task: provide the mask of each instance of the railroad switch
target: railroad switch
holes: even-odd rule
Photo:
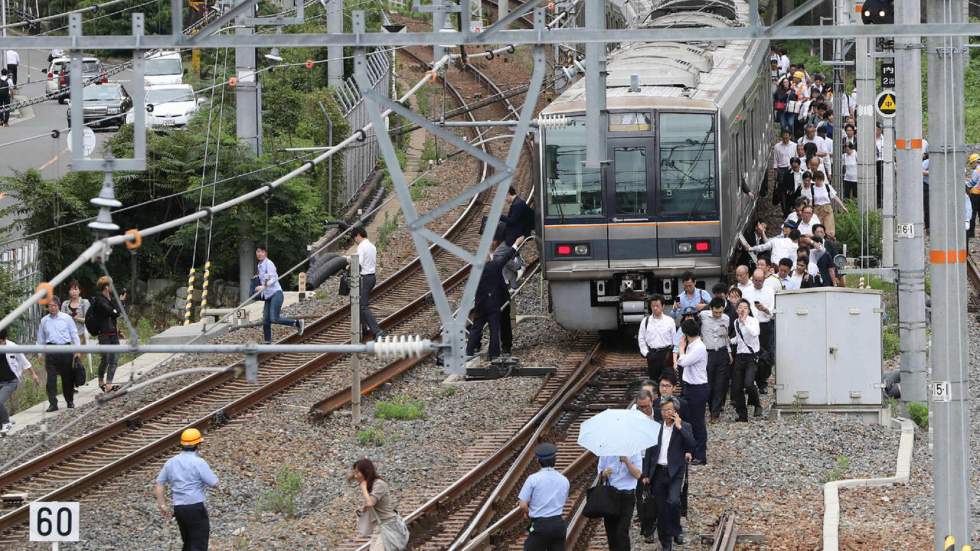
[[[466,379],[471,380],[486,380],[497,379],[510,376],[544,376],[555,372],[557,368],[551,367],[522,367],[520,360],[511,356],[502,356],[492,360],[486,367],[466,367]]]

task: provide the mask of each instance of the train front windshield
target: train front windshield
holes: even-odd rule
[[[630,142],[641,147],[612,148],[611,155],[622,156],[635,151],[637,159],[616,159],[616,203],[637,203],[630,213],[646,213],[670,219],[712,218],[718,215],[715,115],[710,113],[664,113],[657,114],[657,125],[638,130],[633,127],[628,128]],[[584,117],[569,117],[567,127],[546,129],[543,157],[543,179],[548,217],[575,218],[617,214],[604,212],[603,189],[614,183],[604,182],[601,170],[584,167],[587,133]],[[646,182],[623,182],[622,172],[644,173],[646,144],[653,145],[649,154],[656,157]],[[653,187],[653,192],[649,196],[650,206],[646,208],[644,196],[632,188],[638,185]],[[620,134],[611,127],[607,137],[611,144],[621,143]],[[622,195],[628,189],[633,192],[631,201],[624,201]],[[618,204],[614,209],[618,212],[624,207]],[[636,134],[648,134],[646,138]]]

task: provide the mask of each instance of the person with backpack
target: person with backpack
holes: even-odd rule
[[[98,294],[92,298],[92,304],[85,317],[85,326],[87,331],[98,339],[100,345],[120,344],[119,333],[117,327],[117,320],[121,312],[121,307],[112,296],[111,288],[112,282],[108,276],[101,276],[97,283]],[[104,392],[111,392],[119,389],[118,385],[112,384],[118,361],[118,353],[103,352],[98,369],[98,378],[99,388]]]
[[[9,126],[10,106],[12,95],[11,90],[13,85],[6,69],[2,69],[0,72],[0,126]]]

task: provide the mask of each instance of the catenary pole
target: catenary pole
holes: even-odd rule
[[[238,140],[250,148],[253,153],[261,154],[259,146],[258,100],[256,66],[256,48],[251,46],[235,47],[235,62],[237,83],[235,87],[236,101],[236,132]],[[255,272],[254,243],[252,236],[252,229],[244,217],[239,220],[239,297],[242,302],[249,297],[250,282]],[[248,36],[254,34],[254,28],[251,24],[245,25],[243,20],[254,16],[254,8],[249,8],[236,21],[235,36]]]
[[[845,90],[845,66],[844,61],[845,41],[842,37],[834,40],[833,92],[834,100],[831,107],[834,111],[836,124],[832,138],[833,148],[831,163],[833,168],[831,185],[841,194],[843,190],[842,181],[843,171],[842,153],[843,155],[844,118],[847,111],[847,96]],[[835,25],[843,25],[849,23],[849,16],[848,3],[844,0],[835,0],[835,8],[834,17]]]
[[[921,40],[917,37],[900,37],[895,39],[896,87],[902,92],[898,99],[899,107],[896,118],[896,141],[898,180],[897,223],[905,225],[912,224],[913,232],[902,232],[905,237],[898,239],[895,248],[898,271],[899,332],[900,340],[900,365],[903,402],[923,402],[926,397],[926,325],[924,231],[924,213],[921,190],[922,132],[921,85]],[[896,20],[907,23],[917,23],[921,20],[919,2],[895,2]]]
[[[930,405],[933,434],[933,466],[935,510],[934,550],[945,550],[944,541],[949,535],[955,539],[954,549],[962,550],[973,533],[971,525],[971,473],[969,437],[971,433],[968,402],[969,370],[966,297],[968,293],[964,263],[967,257],[964,226],[964,168],[966,159],[964,120],[964,65],[969,56],[963,39],[958,37],[938,37],[927,40],[928,72],[930,171],[930,211],[932,330],[930,396],[935,394],[934,386],[940,385],[949,390],[940,399],[932,398]],[[929,0],[926,15],[931,23],[966,21],[966,3],[962,0]]]
[[[351,343],[356,345],[361,343],[361,325],[359,305],[360,301],[360,294],[363,290],[360,285],[360,274],[359,257],[356,253],[349,257],[350,305],[351,335]],[[356,353],[351,355],[350,361],[351,365],[351,382],[352,424],[356,428],[360,425],[361,419],[360,357]]]
[[[328,49],[327,73],[329,86],[338,87],[343,83],[344,75],[343,46],[330,46]],[[327,34],[339,34],[343,32],[343,23],[344,17],[343,4],[343,0],[328,0],[325,4]]]
[[[858,91],[857,107],[858,165],[858,205],[863,219],[867,213],[876,209],[876,154],[874,128],[875,122],[873,105],[875,88],[873,72],[874,62],[870,56],[872,39],[868,38],[859,38],[855,39],[856,84]],[[864,252],[854,251],[862,256]]]
[[[882,211],[881,215],[882,225],[882,266],[888,268],[894,268],[895,262],[895,156],[894,147],[896,134],[894,119],[885,118],[882,122]]]

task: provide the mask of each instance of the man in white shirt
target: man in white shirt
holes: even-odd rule
[[[748,266],[740,265],[735,270],[736,284],[737,288],[744,294],[752,285],[750,278]]]
[[[797,228],[802,236],[813,236],[813,226],[821,224],[820,220],[814,213],[814,207],[808,204],[801,207]]]
[[[764,282],[764,286],[770,289],[775,293],[782,289],[778,277],[774,271],[775,267],[771,261],[766,256],[759,256],[756,267],[762,270],[766,276]]]
[[[817,128],[817,134],[816,141],[818,149],[818,156],[820,156],[823,166],[825,172],[828,177],[832,174],[833,162],[833,140],[827,136],[827,126],[821,126]]]
[[[770,251],[770,257],[774,263],[784,258],[796,259],[796,251],[799,246],[800,233],[791,222],[785,222],[784,227],[788,226],[792,228],[787,236],[783,236],[770,239],[767,243],[751,247],[747,250],[757,253],[766,251]]]
[[[18,69],[20,62],[19,54],[15,50],[7,49],[6,52],[6,67],[12,83],[16,87],[18,80]]]
[[[796,143],[791,140],[791,132],[787,129],[783,129],[782,132],[781,140],[774,145],[773,150],[773,168],[778,169],[778,173],[777,178],[782,178],[785,173],[790,169],[790,160],[796,155]]]
[[[697,321],[690,319],[684,321],[681,326],[683,334],[680,344],[680,354],[677,361],[678,366],[682,367],[684,386],[684,394],[688,402],[688,420],[691,424],[696,444],[693,453],[692,464],[706,464],[707,434],[705,422],[705,409],[707,405],[710,391],[707,373],[708,356],[706,347],[700,336]]]
[[[385,333],[381,329],[370,308],[369,304],[370,294],[376,284],[376,264],[377,252],[376,248],[367,238],[367,233],[364,227],[358,227],[353,230],[354,239],[357,244],[357,251],[360,274],[360,318],[362,325],[368,327],[375,339],[380,339]]]
[[[675,323],[673,319],[663,314],[663,297],[655,294],[650,300],[651,315],[647,316],[641,321],[638,334],[638,342],[641,355],[647,359],[648,378],[658,382],[663,371],[673,372],[673,359],[672,354],[675,329]]]
[[[791,63],[785,49],[781,49],[779,59],[779,66],[780,72],[785,74],[789,72]]]
[[[614,488],[618,514],[603,517],[604,526],[610,550],[630,550],[630,525],[632,521],[635,502],[635,493],[637,482],[642,477],[643,455],[638,452],[630,456],[600,456],[598,463],[598,474]]]
[[[687,472],[687,463],[693,459],[693,452],[696,443],[690,423],[681,420],[677,412],[680,406],[676,398],[668,397],[661,401],[661,416],[663,420],[658,444],[646,451],[642,479],[645,483],[652,484],[658,512],[658,525],[657,529],[662,551],[671,551],[674,544],[683,545],[685,542],[680,521],[683,498],[683,488]]]
[[[753,274],[752,278],[753,286],[747,293],[743,293],[743,298],[749,301],[752,306],[752,315],[758,320],[760,328],[760,348],[771,353],[775,357],[774,344],[774,327],[773,314],[775,299],[775,293],[769,288],[764,285],[765,275],[762,270],[757,269]],[[765,394],[767,390],[768,379],[771,374],[764,366],[759,366],[756,380],[760,394]],[[797,257],[794,251],[793,260]]]
[[[758,417],[762,415],[761,403],[756,385],[756,364],[755,357],[760,348],[759,339],[760,330],[758,320],[750,315],[750,307],[751,301],[743,298],[739,301],[735,323],[735,337],[731,340],[736,346],[736,352],[733,365],[730,396],[736,410],[738,422],[748,422],[746,402],[746,392],[748,396],[748,405],[754,406],[754,416]]]
[[[792,276],[793,262],[788,259],[783,259],[779,261],[778,270],[778,277],[780,284],[782,290],[793,290],[800,288],[801,279],[794,280]]]

